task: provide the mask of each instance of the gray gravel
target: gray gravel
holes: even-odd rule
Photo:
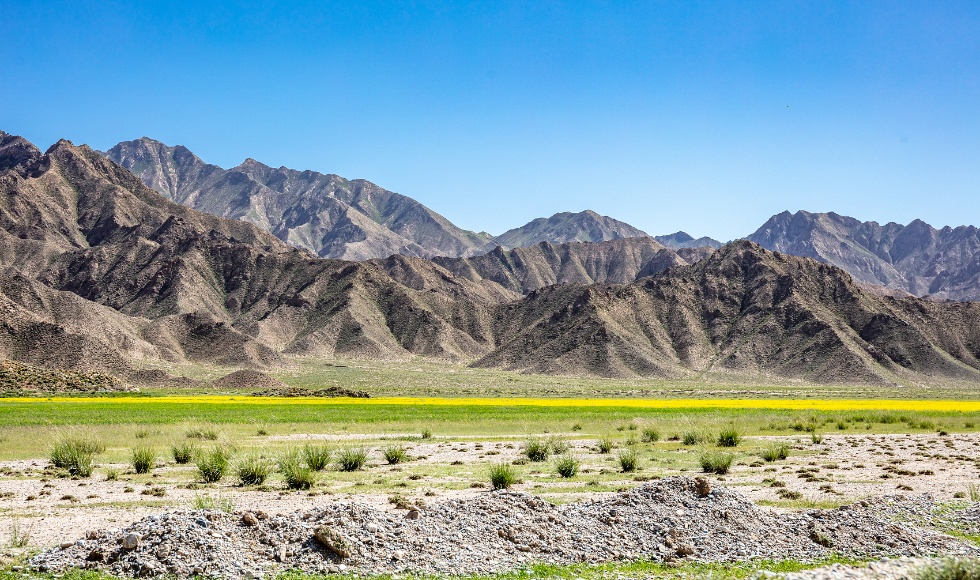
[[[719,487],[704,496],[694,479],[676,477],[659,480],[616,495],[558,507],[523,493],[490,492],[475,498],[442,502],[419,510],[388,512],[356,503],[340,503],[305,512],[270,517],[261,512],[177,511],[144,519],[126,528],[87,533],[87,537],[44,551],[29,562],[37,570],[59,571],[70,567],[97,568],[117,575],[144,576],[170,574],[182,577],[198,574],[224,578],[263,577],[289,567],[311,572],[476,574],[505,571],[535,562],[566,563],[640,559],[667,561],[682,559],[721,562],[757,558],[814,561],[834,553],[860,558],[969,554],[980,554],[978,547],[914,524],[896,521],[932,512],[934,504],[930,496],[884,497],[834,509],[780,513],[757,507],[736,491]]]

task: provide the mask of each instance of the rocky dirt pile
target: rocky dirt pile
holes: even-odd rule
[[[296,387],[286,387],[270,389],[266,389],[261,391],[253,392],[251,396],[276,397],[340,397],[363,398],[369,398],[370,396],[367,392],[334,386],[323,389],[307,389]]]
[[[98,393],[103,392],[122,392],[139,390],[125,384],[117,378],[107,374],[95,372],[60,370],[46,369],[14,361],[5,360],[0,362],[0,396]]]
[[[34,569],[56,571],[71,567],[97,568],[117,575],[146,576],[169,574],[181,577],[204,575],[228,578],[268,576],[278,570],[294,568],[317,573],[348,571],[375,573],[483,574],[513,569],[532,562],[568,563],[647,558],[664,562],[682,558],[704,561],[732,561],[752,558],[814,560],[834,554],[864,558],[980,553],[980,548],[933,531],[897,522],[892,517],[909,509],[926,509],[933,504],[928,496],[879,498],[832,510],[813,510],[784,514],[758,508],[739,493],[726,489],[711,489],[706,480],[667,478],[612,496],[559,507],[523,493],[493,492],[470,499],[446,501],[424,508],[390,512],[355,503],[340,503],[302,513],[270,516],[260,512],[181,511],[150,517],[125,528],[88,533],[86,537],[43,552],[30,561]]]

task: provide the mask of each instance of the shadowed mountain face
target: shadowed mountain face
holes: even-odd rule
[[[466,258],[433,258],[434,262],[444,267],[455,275],[473,281],[490,280],[509,290],[525,294],[544,287],[557,284],[625,284],[663,271],[673,266],[691,264],[710,255],[708,248],[686,249],[675,252],[665,248],[651,237],[636,237],[597,243],[571,243],[555,244],[544,242],[529,247],[504,250],[499,246],[487,254]]]
[[[704,250],[669,251],[647,237],[594,244],[549,244],[440,263],[402,256],[358,262],[315,258],[249,223],[209,215],[169,201],[121,167],[90,150],[62,140],[44,153],[5,134],[0,140],[0,157],[8,168],[0,172],[0,357],[53,366],[107,370],[132,377],[138,360],[197,362],[259,367],[274,365],[290,354],[385,359],[419,356],[520,371],[625,377],[644,376],[672,377],[717,372],[804,379],[819,382],[890,384],[930,379],[980,381],[980,303],[934,303],[914,298],[895,299],[867,293],[842,270],[816,261],[769,252],[750,242],[733,243],[707,255]],[[614,262],[602,256],[610,251],[620,257]]]
[[[205,163],[183,146],[171,147],[147,138],[120,143],[105,153],[108,158],[133,172],[148,186],[180,204],[214,215],[247,221],[273,233],[278,238],[321,257],[361,260],[398,254],[425,257],[437,255],[461,256],[474,254],[489,241],[490,236],[462,230],[443,217],[410,198],[386,190],[364,180],[350,180],[334,175],[269,167],[251,159],[229,170]]]
[[[811,213],[800,211],[794,214],[786,212],[774,216],[748,239],[768,249],[816,259],[845,269],[858,281],[920,296],[927,295],[940,299],[967,300],[980,300],[980,232],[974,226],[948,227],[938,230],[919,220],[904,226],[893,223],[881,225],[875,222],[863,222],[833,213]]]

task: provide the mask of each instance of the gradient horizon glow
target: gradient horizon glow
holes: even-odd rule
[[[972,2],[251,2],[34,2],[6,0],[0,7],[0,130],[22,135],[43,149],[62,137],[100,149],[145,135],[172,145],[183,144],[208,162],[231,168],[250,156],[267,164],[364,178],[420,201],[463,228],[497,233],[557,212],[593,209],[656,235],[680,231],[727,240],[748,235],[772,215],[784,210],[833,211],[863,220],[906,223],[918,217],[938,227],[980,223],[980,3]]]

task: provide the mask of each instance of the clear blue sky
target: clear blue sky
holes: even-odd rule
[[[250,156],[266,163],[364,178],[419,200],[463,227],[499,233],[536,217],[590,208],[659,235],[680,229],[725,240],[749,234],[773,214],[785,210],[835,211],[866,220],[907,222],[918,217],[938,226],[980,222],[980,2],[790,2],[335,2],[47,2],[4,0],[0,7],[0,130],[23,135],[43,148],[63,137],[101,149],[143,135],[186,146],[207,161],[230,168]]]

